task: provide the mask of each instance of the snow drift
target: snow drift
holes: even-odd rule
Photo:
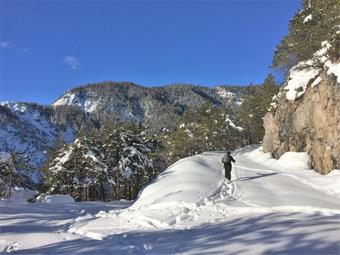
[[[280,172],[280,164],[284,165],[289,162],[291,168],[304,169],[308,166],[308,157],[304,154],[289,153],[278,162],[262,152],[261,149],[247,148],[237,152],[236,159],[239,175],[237,180],[230,184],[225,181],[221,160],[222,154],[213,152],[182,159],[171,166],[142,191],[133,205],[125,209],[99,213],[91,218],[81,219],[70,227],[69,232],[100,240],[113,234],[120,234],[135,231],[154,231],[174,229],[191,229],[202,225],[221,221],[239,215],[246,215],[245,217],[256,214],[275,212],[311,212],[340,213],[340,204],[317,187],[317,189],[311,186],[309,182],[300,177]],[[256,159],[265,163],[270,160],[273,167],[258,163],[252,159]],[[232,175],[234,181],[236,177],[235,165]]]
[[[195,156],[183,159],[175,163],[166,170],[150,185],[143,190],[137,200],[133,205],[133,208],[171,202],[181,202],[196,203],[213,194],[223,181],[223,176],[221,170],[222,165],[216,160],[218,156],[203,157],[200,155]],[[216,171],[212,171],[213,168]]]

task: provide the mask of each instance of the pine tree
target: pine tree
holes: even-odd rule
[[[11,193],[11,188],[16,185],[15,184],[15,176],[17,172],[15,168],[11,154],[10,154],[6,152],[0,152],[0,198],[5,198],[10,197]]]
[[[149,156],[149,154],[152,150],[152,149],[147,142],[145,137],[143,134],[135,135],[137,134],[122,133],[121,135],[122,143],[123,147],[120,161],[119,162],[119,168],[122,178],[128,182],[128,195],[130,199],[136,197],[139,190],[141,186],[149,180],[149,174],[153,167],[152,161]]]
[[[293,66],[297,64],[298,62],[312,59],[314,53],[322,47],[322,42],[327,41],[332,45],[328,52],[330,59],[337,61],[340,57],[339,49],[340,39],[340,35],[338,32],[340,21],[340,5],[339,0],[302,0],[303,8],[297,12],[290,22],[288,35],[282,38],[281,42],[277,45],[273,59],[272,67],[281,68],[286,72]],[[317,60],[314,65],[320,65]]]
[[[140,132],[143,127],[131,125],[112,125],[112,123],[105,126],[100,137],[84,131],[79,136],[72,144],[64,145],[55,153],[49,154],[55,157],[50,160],[47,169],[45,180],[49,188],[49,193],[54,193],[69,194],[78,201],[91,200],[95,200],[130,199],[135,198],[142,186],[153,178],[158,171],[153,164],[152,156],[160,163],[159,157],[151,154],[156,152],[157,144],[155,140],[147,138],[144,132]]]
[[[183,117],[179,119],[176,129],[172,132],[166,132],[160,137],[167,148],[168,161],[173,162],[181,158],[194,155],[205,151],[231,149],[244,145],[243,132],[233,123],[237,120],[231,119],[234,114],[232,108],[219,107],[209,104],[207,104],[202,106],[199,110],[193,111],[189,111],[183,115]]]
[[[88,200],[107,200],[112,190],[112,185],[113,185],[111,173],[109,172],[105,163],[105,158],[102,149],[101,144],[92,137],[84,135],[75,140],[73,144],[65,145],[59,150],[55,159],[50,162],[48,172],[46,176],[46,183],[50,186],[49,193],[54,193],[69,194],[79,201]]]
[[[273,76],[270,73],[266,78],[263,83],[254,94],[247,96],[240,107],[238,114],[238,119],[241,125],[244,129],[247,139],[247,144],[256,144],[261,142],[264,136],[263,119],[264,116],[268,110],[273,96],[278,92],[279,88],[276,84]]]

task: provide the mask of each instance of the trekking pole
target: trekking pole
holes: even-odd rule
[[[237,168],[236,161],[235,164],[235,169],[236,177],[236,181],[238,179]]]

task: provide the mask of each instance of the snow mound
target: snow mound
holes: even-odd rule
[[[304,171],[308,167],[309,157],[304,153],[287,153],[279,160],[272,159],[271,155],[263,153],[262,149],[252,147],[238,150],[235,157],[237,164],[232,172],[232,184],[225,181],[221,159],[223,154],[218,152],[208,152],[180,160],[171,166],[142,191],[133,205],[127,208],[105,212],[101,211],[94,216],[89,215],[84,218],[78,218],[69,229],[69,232],[87,237],[91,239],[101,240],[108,236],[144,231],[150,233],[165,230],[183,230],[194,229],[205,224],[210,224],[228,219],[235,216],[246,218],[250,215],[274,212],[319,212],[333,214],[340,214],[337,197],[328,196],[321,190],[320,185],[312,185],[309,178],[301,177],[297,174],[289,174],[290,170],[284,171],[283,166],[292,168],[293,172],[305,172],[310,173],[314,171]]]
[[[70,203],[74,202],[74,200],[71,196],[67,195],[64,195],[58,194],[56,195],[48,195],[44,197],[38,197],[37,200],[39,202],[54,204]]]
[[[175,229],[188,229],[205,223],[214,222],[225,218],[231,215],[247,211],[247,208],[232,208],[223,203],[215,203],[225,199],[229,199],[235,188],[233,185],[224,183],[225,180],[222,171],[221,154],[213,153],[204,153],[204,154],[182,159],[171,166],[166,170],[152,183],[143,189],[135,203],[128,208],[120,210],[114,210],[107,212],[99,212],[93,219],[84,222],[76,220],[74,225],[69,228],[69,232],[79,234],[94,239],[100,240],[109,235],[138,230]]]
[[[285,169],[286,169],[307,170],[311,168],[311,160],[308,154],[303,152],[287,152],[281,156],[277,162],[277,164],[280,168]]]
[[[150,185],[143,190],[137,200],[132,206],[133,208],[151,205],[172,202],[181,202],[196,203],[205,198],[208,197],[216,191],[216,188],[220,186],[223,181],[221,171],[212,171],[211,168],[216,169],[221,169],[221,164],[216,164],[216,156],[204,157],[199,155],[183,159],[175,163],[166,170]]]
[[[310,158],[308,154],[304,152],[287,152],[285,153],[277,160],[272,157],[271,153],[264,153],[263,151],[263,147],[259,147],[259,148],[247,154],[248,157],[254,161],[270,166],[276,169],[282,169],[305,170],[309,170],[311,167],[310,161],[311,162]]]

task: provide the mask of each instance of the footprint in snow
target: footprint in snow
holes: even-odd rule
[[[1,240],[0,241],[0,252],[5,252],[9,253],[15,251],[17,251],[19,246],[20,245],[16,242]]]

